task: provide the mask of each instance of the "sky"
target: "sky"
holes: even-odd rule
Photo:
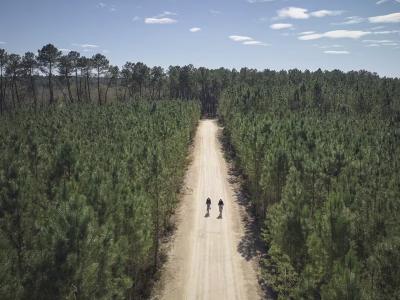
[[[293,68],[315,70],[319,68],[326,70],[339,69],[344,71],[357,70],[366,70],[390,77],[400,77],[400,0],[117,0],[0,0],[0,47],[10,52],[21,54],[27,51],[35,52],[45,44],[52,43],[64,52],[75,50],[88,57],[98,53],[106,55],[112,64],[122,66],[126,61],[143,62],[150,66],[163,66],[192,64],[197,67],[217,68],[222,67],[238,69],[242,67],[280,70]]]

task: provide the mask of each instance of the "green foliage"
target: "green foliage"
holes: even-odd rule
[[[284,72],[244,73],[238,84],[227,89],[220,102],[219,112],[225,124],[225,132],[233,148],[237,163],[245,175],[247,188],[259,222],[263,227],[262,237],[268,252],[262,264],[264,278],[281,299],[398,299],[400,295],[399,273],[400,207],[400,137],[399,133],[400,83],[398,79],[383,79],[366,72],[352,72],[345,74],[338,71],[328,72],[303,73],[294,71]]]
[[[167,228],[169,219],[177,203],[177,195],[185,169],[187,146],[193,134],[199,115],[199,105],[194,102],[169,101],[156,103],[141,103],[97,107],[83,105],[39,111],[35,114],[29,111],[7,116],[0,120],[0,243],[0,299],[120,299],[145,297],[148,290],[148,285],[158,260],[158,239]]]

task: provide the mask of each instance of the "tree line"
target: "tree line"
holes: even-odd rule
[[[144,99],[148,100],[175,99],[190,100],[199,99],[202,104],[203,114],[215,115],[217,102],[222,89],[228,85],[227,79],[229,70],[221,68],[217,70],[211,70],[204,68],[195,68],[191,65],[183,66],[171,66],[166,70],[159,66],[149,67],[141,62],[128,62],[121,68],[111,65],[106,57],[99,53],[88,58],[75,51],[64,54],[53,45],[49,44],[39,49],[36,54],[32,52],[27,52],[21,56],[17,54],[7,53],[4,49],[0,49],[0,112],[14,111],[20,107],[30,106],[36,109],[43,106],[52,105],[57,102],[68,103],[96,103],[100,105],[112,102],[125,102],[132,100]]]
[[[398,299],[400,295],[400,123],[400,79],[381,78],[369,72],[303,72],[292,70],[288,72],[255,72],[244,76],[242,80],[225,91],[219,104],[219,114],[225,125],[225,133],[238,166],[243,172],[246,189],[262,232],[261,237],[267,252],[262,263],[263,279],[275,292],[278,299]]]
[[[210,69],[202,67],[196,68],[192,65],[180,66],[170,66],[166,70],[158,66],[150,67],[141,62],[127,62],[121,67],[111,65],[103,54],[98,53],[90,57],[86,57],[75,51],[64,54],[52,44],[44,46],[35,53],[27,52],[22,56],[0,49],[0,112],[15,111],[21,107],[30,107],[37,108],[58,103],[96,103],[100,105],[117,102],[126,102],[139,99],[152,100],[174,99],[189,100],[197,99],[201,102],[202,114],[215,116],[222,92],[231,87],[243,84],[253,85],[258,84],[266,84],[271,86],[268,97],[274,97],[276,102],[278,95],[283,102],[290,98],[289,109],[294,110],[302,107],[306,104],[303,100],[310,97],[310,93],[316,94],[321,93],[323,81],[317,79],[324,77],[327,83],[327,88],[338,88],[331,93],[329,101],[324,101],[323,97],[316,97],[320,110],[329,110],[331,105],[341,105],[340,109],[344,111],[359,105],[357,109],[369,111],[374,105],[375,98],[385,102],[388,108],[393,100],[391,96],[393,82],[399,79],[383,78],[381,81],[377,74],[363,71],[344,73],[338,70],[330,71],[302,72],[296,69],[286,71],[258,70],[245,68],[239,70],[222,68]],[[275,82],[288,79],[288,90],[272,91]],[[384,86],[364,94],[363,88],[368,84]],[[351,101],[342,101],[343,91],[352,95],[346,95]],[[313,82],[314,86],[307,86],[308,82]],[[274,89],[280,89],[279,85]]]
[[[15,114],[3,115],[0,121],[0,228],[0,299],[142,299],[148,297],[149,289],[160,260],[159,240],[171,226],[170,219],[178,200],[177,196],[185,170],[187,149],[200,115],[200,107],[196,101],[170,101],[158,102],[143,101],[102,106],[83,104],[33,111],[20,111]]]

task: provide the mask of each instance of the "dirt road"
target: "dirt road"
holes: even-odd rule
[[[228,169],[217,136],[220,130],[216,122],[212,120],[205,120],[200,122],[195,142],[193,160],[186,177],[186,194],[178,211],[178,227],[161,280],[160,295],[155,298],[168,299],[219,299],[260,299],[260,292],[256,276],[255,265],[253,261],[245,259],[238,250],[239,242],[244,234],[243,224],[241,224],[240,208],[235,198],[233,188],[228,181]],[[223,198],[225,205],[222,219],[218,219],[218,208],[217,203],[219,198]],[[206,217],[205,201],[208,196],[212,198],[212,207],[210,216]]]

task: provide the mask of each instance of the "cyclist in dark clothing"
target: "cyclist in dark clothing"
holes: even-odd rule
[[[207,210],[207,214],[209,214],[209,210],[211,209],[211,199],[208,197],[206,201]]]
[[[224,203],[222,199],[220,199],[218,203],[219,211],[220,214],[219,215],[220,218],[222,218],[222,212],[224,204]]]

